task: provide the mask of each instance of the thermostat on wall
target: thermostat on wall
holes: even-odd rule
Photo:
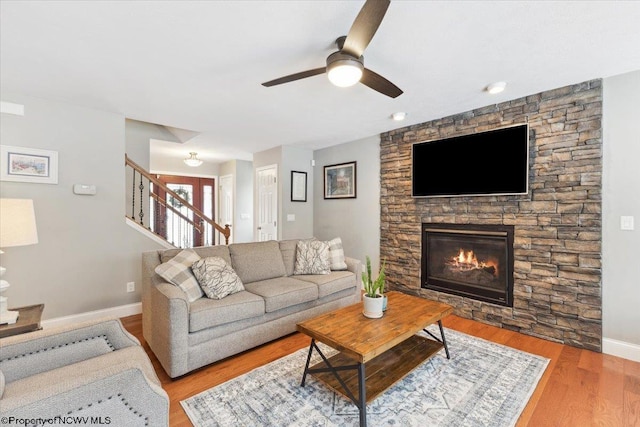
[[[96,186],[94,185],[74,184],[73,189],[74,194],[81,195],[95,195],[96,193]]]

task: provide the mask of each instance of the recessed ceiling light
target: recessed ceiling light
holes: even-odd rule
[[[505,90],[507,84],[503,81],[499,82],[496,82],[489,85],[488,85],[486,89],[488,93],[492,94],[496,94],[500,93]]]
[[[396,121],[401,121],[405,119],[407,114],[404,112],[396,112],[391,115],[392,119]]]

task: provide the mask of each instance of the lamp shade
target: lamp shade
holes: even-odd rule
[[[33,201],[29,199],[0,199],[0,248],[5,247],[22,246],[34,244],[38,243],[38,240]]]

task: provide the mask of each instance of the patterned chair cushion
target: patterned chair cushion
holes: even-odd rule
[[[198,283],[198,282],[192,271],[191,267],[196,261],[200,260],[200,256],[194,251],[190,249],[184,249],[168,261],[155,267],[155,272],[164,279],[182,289],[186,294],[190,303],[202,297],[204,294]]]
[[[208,257],[196,261],[192,266],[192,270],[202,289],[208,298],[215,299],[221,299],[231,294],[245,290],[243,284],[237,274],[225,260],[219,257]]]
[[[329,255],[329,246],[326,242],[315,240],[302,240],[297,243],[296,260],[294,271],[294,275],[323,274],[327,274],[331,273]]]
[[[340,237],[337,237],[327,242],[329,249],[330,269],[334,271],[347,270],[347,265],[345,261],[345,256],[343,247],[342,242]]]

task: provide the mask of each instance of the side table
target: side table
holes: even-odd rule
[[[41,320],[41,316],[44,309],[44,304],[39,304],[17,308],[13,308],[10,310],[17,310],[19,314],[17,322],[14,324],[6,324],[0,325],[0,338],[11,336],[34,331],[42,329],[40,324]]]

